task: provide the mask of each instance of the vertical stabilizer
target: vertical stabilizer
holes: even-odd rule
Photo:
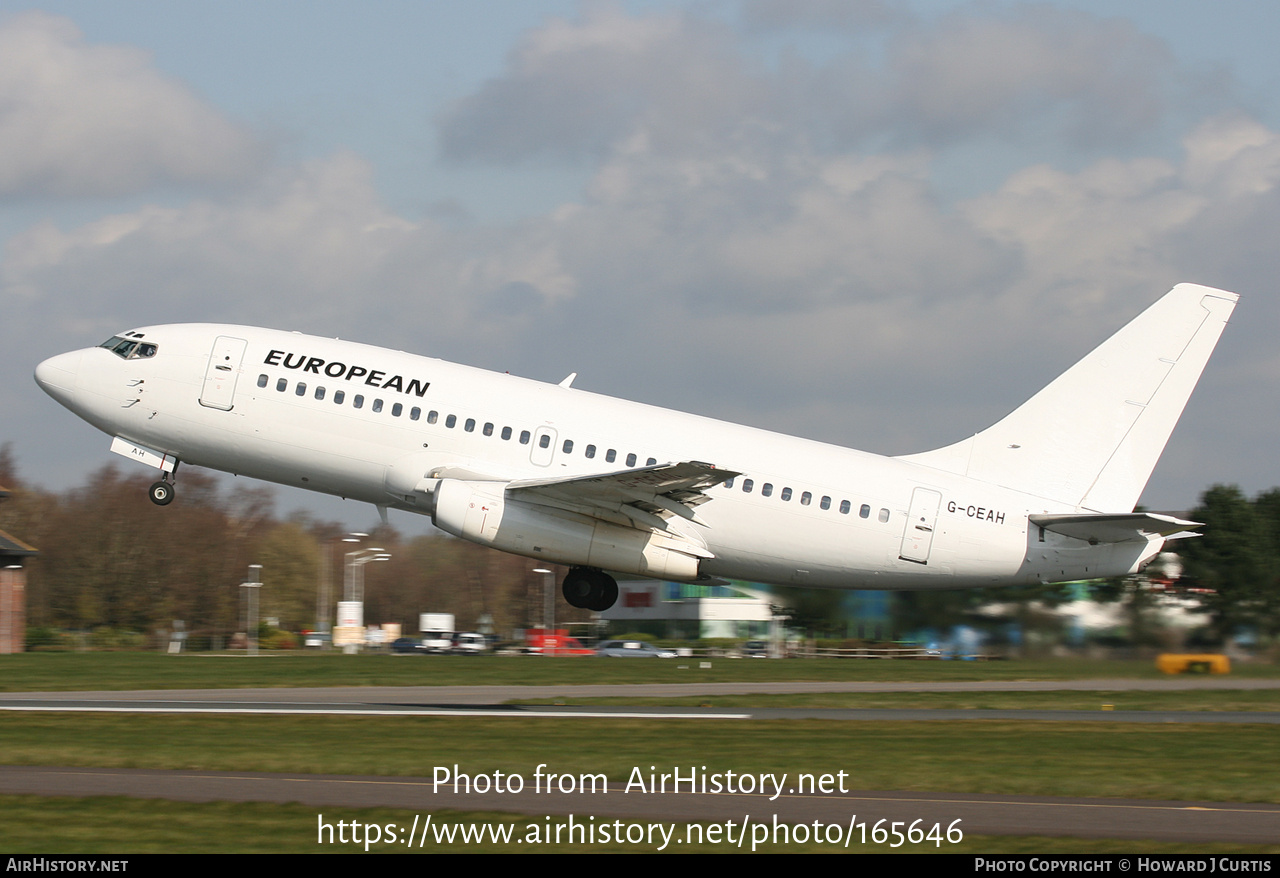
[[[1031,494],[1083,510],[1126,513],[1134,507],[1236,303],[1237,294],[1192,284],[1180,284],[1011,414],[974,437],[944,448],[901,458]]]

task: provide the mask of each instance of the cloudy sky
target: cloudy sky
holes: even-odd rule
[[[874,0],[343,2],[45,2],[37,9],[0,1],[0,442],[12,442],[22,474],[47,488],[67,488],[110,459],[107,439],[47,399],[30,378],[36,361],[140,324],[195,321],[246,323],[352,338],[551,381],[579,371],[575,386],[889,454],[946,445],[997,420],[1176,283],[1189,280],[1240,292],[1243,300],[1143,499],[1153,508],[1188,508],[1211,482],[1235,482],[1251,493],[1280,484],[1273,448],[1280,418],[1280,306],[1274,290],[1280,246],[1280,62],[1274,52],[1280,9],[1256,2],[1063,1],[1037,4]],[[337,508],[288,492],[281,505]]]

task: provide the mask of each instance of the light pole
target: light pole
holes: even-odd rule
[[[543,626],[545,631],[549,633],[554,629],[554,574],[552,570],[544,568],[536,568],[532,572],[544,575]]]
[[[344,601],[363,603],[364,588],[363,565],[373,561],[381,561],[390,559],[391,555],[381,548],[370,547],[345,553]]]
[[[257,656],[258,652],[258,597],[261,587],[261,576],[262,564],[250,564],[248,570],[248,578],[246,582],[242,583],[241,587],[247,589],[247,613],[248,655]]]
[[[392,556],[382,548],[368,547],[346,553],[344,557],[344,599],[339,605],[340,624],[353,630],[344,633],[344,652],[355,653],[364,642],[365,623],[363,611],[364,583],[363,566],[369,562],[387,560]]]
[[[344,536],[331,539],[325,543],[322,558],[321,576],[317,586],[316,619],[319,632],[323,635],[331,635],[333,597],[332,585],[333,573],[333,546],[340,542],[355,543],[368,536],[368,533],[353,532]]]

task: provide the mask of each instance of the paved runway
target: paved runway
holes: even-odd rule
[[[5,697],[0,700],[0,711],[169,713],[190,714],[283,714],[381,716],[409,716],[572,719],[599,718],[730,720],[812,719],[839,721],[951,722],[969,720],[1035,721],[1042,722],[1280,724],[1280,711],[1201,711],[946,709],[772,708],[667,707],[471,704],[383,700],[371,692],[369,701],[344,701],[337,703],[314,700],[241,700],[237,694],[223,699],[69,699],[47,700]]]
[[[50,710],[55,711],[205,713],[269,713],[424,716],[553,717],[567,719],[587,717],[726,720],[763,719],[824,719],[840,721],[927,721],[994,720],[1155,723],[1249,723],[1280,724],[1280,711],[1154,711],[796,708],[722,708],[606,706],[571,706],[573,700],[603,697],[687,697],[759,694],[919,692],[1135,691],[1184,691],[1198,689],[1280,690],[1280,680],[1247,680],[1212,677],[1161,680],[1021,681],[926,683],[811,682],[496,686],[366,687],[6,693],[0,695],[0,711]],[[565,705],[509,705],[513,700],[561,700]]]
[[[442,810],[487,810],[534,815],[575,815],[582,820],[612,818],[633,821],[771,823],[774,817],[785,823],[862,824],[869,833],[877,821],[902,821],[901,830],[917,819],[945,830],[955,822],[966,835],[1030,835],[1274,845],[1280,837],[1280,805],[1087,799],[968,794],[859,791],[831,795],[784,793],[771,801],[770,794],[625,793],[622,783],[612,783],[607,793],[483,793],[434,790],[431,778],[373,777],[107,769],[0,767],[0,793],[81,796],[118,795],[200,802],[219,801],[296,802],[313,806],[330,821],[352,820],[356,815],[341,808],[390,807],[425,812]]]
[[[1066,799],[964,794],[938,794],[861,791],[827,795],[798,792],[793,785],[771,801],[767,794],[624,793],[616,782],[608,793],[562,795],[530,792],[481,794],[432,789],[432,779],[30,767],[0,768],[0,792],[46,795],[123,795],[193,801],[293,801],[326,809],[383,806],[429,811],[449,808],[653,821],[783,821],[873,825],[881,819],[948,826],[957,819],[967,834],[1038,835],[1201,842],[1274,843],[1280,838],[1280,806],[1267,804]],[[358,687],[325,689],[171,690],[0,694],[0,710],[252,713],[320,713],[366,715],[551,716],[573,721],[588,717],[696,718],[714,720],[821,718],[839,721],[947,721],[988,719],[1073,722],[1280,723],[1280,712],[939,710],[659,708],[504,705],[512,699],[574,699],[615,696],[651,697],[844,692],[1106,691],[1216,689],[1280,689],[1280,681],[1176,677],[1170,680],[1014,681],[974,683],[744,683],[569,686]]]

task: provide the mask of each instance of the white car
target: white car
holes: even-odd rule
[[[669,649],[655,647],[646,642],[631,640],[610,640],[599,644],[596,649],[596,654],[600,656],[613,657],[648,657],[669,658],[676,657],[676,653]]]
[[[459,633],[454,635],[451,651],[456,654],[478,655],[488,651],[488,642],[483,635],[476,633]]]

